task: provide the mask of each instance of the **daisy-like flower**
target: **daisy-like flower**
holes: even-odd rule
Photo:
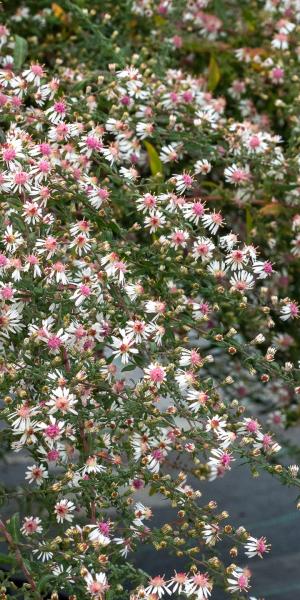
[[[176,184],[176,191],[180,194],[182,195],[186,191],[192,188],[194,184],[194,180],[193,176],[188,173],[185,172],[180,175],[175,175],[174,177]]]
[[[206,214],[202,216],[202,222],[205,228],[207,228],[213,235],[217,233],[218,229],[224,225],[224,220],[221,213],[219,212],[214,211],[211,213],[206,213]]]
[[[24,242],[24,240],[22,236],[18,231],[14,231],[13,227],[12,225],[8,225],[3,235],[2,240],[3,244],[4,244],[7,251],[10,252],[15,253],[18,247],[19,248]]]
[[[185,592],[189,595],[195,594],[195,598],[198,600],[206,600],[211,594],[212,587],[212,583],[207,573],[203,573],[197,572],[189,579],[186,585]]]
[[[212,167],[211,163],[205,159],[199,159],[194,165],[194,170],[195,174],[198,174],[205,175],[209,173],[211,171]]]
[[[217,543],[216,542],[220,540],[220,528],[218,524],[217,523],[214,523],[210,524],[205,524],[205,525],[202,531],[202,535],[206,544],[209,546],[213,546]]]
[[[48,423],[42,422],[40,425],[40,429],[42,430],[43,434],[47,441],[51,442],[55,442],[61,438],[64,432],[65,428],[65,421],[57,421],[56,418],[50,415]]]
[[[64,414],[69,413],[77,414],[77,412],[74,408],[74,405],[78,402],[74,394],[70,393],[69,389],[64,387],[58,387],[53,390],[49,400],[46,404],[50,409],[48,414],[52,414],[58,411]]]
[[[233,290],[237,291],[242,293],[253,288],[255,284],[255,282],[253,276],[249,272],[242,270],[235,273],[234,273],[230,280],[230,284]]]
[[[33,84],[37,87],[39,87],[41,82],[41,79],[45,76],[45,72],[43,68],[40,64],[36,63],[32,63],[29,69],[23,70],[22,75],[25,79],[27,81],[32,84]]]
[[[205,212],[205,205],[203,202],[199,201],[195,201],[190,203],[185,203],[182,208],[182,213],[183,211],[184,216],[188,221],[196,224],[197,225],[204,214]]]
[[[227,423],[227,415],[220,416],[216,414],[212,417],[207,419],[206,426],[206,432],[213,431],[219,432],[226,427]]]
[[[276,442],[275,442],[270,434],[258,431],[256,434],[256,442],[254,443],[254,447],[260,449],[261,449],[267,454],[271,454],[278,453],[281,449],[280,445]]]
[[[157,206],[158,201],[157,196],[154,195],[149,193],[146,193],[146,194],[136,200],[136,205],[138,210],[144,213],[149,212],[156,208]]]
[[[232,250],[225,260],[226,264],[233,270],[239,269],[243,269],[244,265],[247,264],[248,260],[244,250],[240,249],[235,249],[237,250]]]
[[[299,308],[298,304],[294,301],[287,301],[281,309],[280,313],[281,313],[280,319],[284,321],[291,319],[298,318],[299,316]]]
[[[269,261],[258,261],[254,262],[253,267],[252,267],[255,274],[258,275],[258,279],[264,279],[272,275],[273,271],[272,263]]]
[[[110,587],[108,583],[106,574],[103,572],[93,575],[90,573],[87,574],[84,579],[85,579],[87,591],[90,595],[90,596],[96,600],[103,600],[104,594]]]
[[[215,249],[215,244],[208,238],[204,237],[201,237],[197,238],[193,245],[193,249],[192,254],[195,259],[199,259],[199,258],[204,262],[208,261],[212,258],[214,249]]]
[[[83,478],[86,474],[97,473],[101,473],[106,471],[106,467],[105,466],[98,463],[96,455],[92,455],[87,458],[84,466],[82,470],[82,472]]]
[[[203,366],[203,360],[198,350],[196,349],[189,350],[184,348],[182,351],[179,363],[181,367],[182,366],[190,366],[198,368],[202,366]]]
[[[122,364],[127,364],[130,358],[130,354],[138,354],[138,350],[134,346],[135,342],[132,335],[128,335],[125,330],[121,329],[120,332],[121,338],[119,338],[112,336],[112,342],[113,349],[112,354],[116,357],[121,357]]]
[[[28,467],[25,475],[25,479],[27,479],[29,483],[35,483],[39,486],[43,485],[44,479],[48,479],[48,472],[46,468],[42,465],[35,465]]]
[[[168,586],[168,584],[164,577],[158,575],[149,579],[149,584],[145,589],[146,594],[157,594],[158,598],[162,598],[165,593],[169,595],[172,593]]]
[[[169,588],[171,589],[172,593],[176,593],[180,594],[184,592],[187,584],[188,582],[188,575],[184,572],[178,572],[178,574],[175,570],[174,576],[171,577],[169,584]]]
[[[164,462],[166,455],[166,451],[161,448],[156,448],[158,449],[154,449],[148,457],[147,468],[150,472],[154,473],[158,473],[160,469],[160,465]]]
[[[75,306],[79,306],[92,295],[92,288],[88,285],[83,283],[79,285],[75,291],[70,297],[71,300],[75,300]]]
[[[61,122],[65,119],[67,112],[67,105],[65,101],[61,99],[62,100],[55,101],[45,112],[45,113],[49,119],[50,122],[56,125],[57,124]]]
[[[163,227],[166,223],[166,218],[161,211],[157,210],[153,211],[151,210],[149,215],[145,217],[144,222],[146,228],[149,228],[150,233],[154,233],[159,229]]]
[[[225,470],[230,470],[231,468],[231,462],[235,460],[232,454],[226,451],[225,449],[220,448],[218,449],[213,449],[211,452],[212,456],[209,459],[209,460],[208,464],[212,466],[213,467],[220,467]]]
[[[181,248],[185,248],[187,245],[187,240],[189,239],[189,235],[187,231],[182,230],[178,229],[174,229],[176,230],[170,234],[169,238],[170,242],[170,246],[176,249]]]
[[[207,271],[217,279],[222,279],[226,276],[227,268],[228,268],[225,263],[224,261],[212,261],[207,267]]]
[[[245,554],[250,558],[257,556],[258,556],[263,559],[263,554],[264,554],[270,551],[271,545],[267,543],[266,539],[265,537],[255,538],[251,536],[250,535],[245,545]]]
[[[58,523],[62,523],[65,521],[72,522],[72,521],[74,517],[73,513],[75,509],[75,506],[73,502],[67,499],[62,499],[55,504],[54,511],[56,515],[56,518]]]
[[[182,155],[180,151],[182,147],[182,145],[177,143],[172,143],[162,147],[159,155],[160,159],[163,163],[175,162],[180,159]]]
[[[33,553],[37,556],[37,559],[43,561],[41,562],[46,562],[50,561],[53,557],[53,552],[49,549],[49,545],[46,544],[48,543],[42,543],[40,544],[39,544],[38,548],[33,549]]]
[[[191,411],[196,413],[208,403],[209,397],[207,393],[202,391],[190,390],[187,396],[187,400],[192,403],[189,406],[189,407]]]
[[[147,325],[146,322],[139,319],[129,320],[128,322],[125,329],[126,333],[131,337],[134,337],[136,343],[140,343],[145,339],[147,338],[147,328],[146,330]]]
[[[149,380],[152,384],[159,388],[161,385],[165,380],[167,375],[166,373],[166,369],[158,363],[151,363],[148,367],[144,369],[145,377],[145,379]]]
[[[250,178],[250,173],[249,168],[248,166],[242,167],[237,166],[239,165],[234,164],[226,168],[224,172],[225,180],[226,181],[232,184],[237,185],[243,185],[249,182]]]
[[[227,579],[228,586],[227,588],[229,592],[234,593],[238,592],[239,593],[248,591],[250,586],[249,581],[250,577],[247,571],[247,575],[244,570],[240,568],[236,568],[232,573]]]
[[[89,539],[93,542],[100,544],[103,546],[107,546],[111,541],[110,535],[111,525],[109,521],[108,522],[100,521],[95,524],[89,525],[90,531],[89,535]]]
[[[29,516],[31,517],[25,517],[22,524],[21,531],[24,535],[29,536],[30,536],[36,533],[40,533],[43,531],[43,527],[41,525],[41,519],[38,517]]]

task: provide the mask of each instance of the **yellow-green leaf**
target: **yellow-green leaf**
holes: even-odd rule
[[[208,69],[208,90],[210,91],[214,91],[214,90],[217,86],[219,82],[221,77],[221,73],[217,61],[213,55],[211,55],[209,64]]]
[[[26,58],[28,50],[28,44],[26,40],[22,37],[16,34],[15,39],[15,43],[13,56],[14,64],[15,69],[20,69],[24,62]]]
[[[145,140],[144,144],[148,154],[150,168],[152,175],[156,175],[159,174],[163,175],[163,166],[158,154],[156,150],[152,144],[146,141]]]

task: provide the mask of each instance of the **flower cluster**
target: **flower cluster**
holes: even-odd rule
[[[104,599],[154,600],[166,596],[208,600],[216,586],[237,598],[247,598],[252,574],[244,561],[268,553],[271,546],[263,535],[257,538],[240,525],[227,522],[230,516],[213,501],[202,503],[200,482],[226,476],[242,459],[256,472],[263,468],[286,484],[299,487],[298,465],[282,466],[274,427],[298,417],[299,374],[292,351],[298,341],[292,326],[300,313],[292,274],[291,295],[281,294],[287,246],[294,261],[298,259],[299,216],[295,211],[300,159],[295,149],[284,148],[283,138],[253,105],[240,99],[255,79],[234,80],[222,96],[214,95],[212,81],[220,76],[215,58],[201,75],[191,68],[146,63],[147,49],[100,69],[84,68],[78,61],[68,67],[59,59],[52,73],[37,58],[23,66],[25,38],[12,36],[7,25],[0,26],[0,107],[2,124],[0,150],[0,384],[6,428],[5,445],[28,456],[23,493],[33,501],[31,511],[0,522],[1,531],[27,581],[27,598],[64,591],[70,597]],[[158,28],[174,13],[173,43],[167,38],[171,53],[184,53],[184,39],[196,32],[209,43],[216,43],[223,30],[221,18],[206,11],[207,2],[191,2],[183,9],[171,2],[132,2],[129,14],[155,21]],[[275,59],[238,48],[233,59],[267,80],[266,85],[279,87],[284,79],[283,54],[294,34],[297,8],[291,7],[291,18],[269,19],[276,30],[270,44]],[[133,565],[140,545],[146,543],[184,560],[185,571],[151,577]],[[267,224],[268,244],[262,243],[261,224],[281,202],[267,195],[287,188],[285,202],[291,208],[291,227],[284,230],[277,256],[270,232],[277,230],[273,221]],[[153,526],[151,499],[156,494],[177,510],[176,522]],[[263,395],[271,410],[267,423],[260,419],[251,402]],[[12,31],[29,17],[24,8],[9,18]],[[230,544],[229,559],[215,556],[223,539]],[[56,17],[70,27],[67,11],[55,4]],[[47,21],[51,9],[35,17]],[[270,3],[267,14],[282,10]],[[103,40],[109,19],[103,15]],[[241,553],[241,565],[232,563]],[[256,231],[255,211],[260,212]]]

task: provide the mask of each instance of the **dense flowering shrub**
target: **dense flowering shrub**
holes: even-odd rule
[[[61,58],[48,70],[38,55],[38,45],[33,38],[32,59],[23,64],[27,41],[19,34],[31,10],[23,8],[0,27],[1,185],[0,285],[1,395],[4,400],[3,448],[28,454],[23,495],[31,510],[0,522],[0,529],[12,556],[12,571],[21,569],[27,581],[21,592],[27,598],[41,598],[64,591],[70,598],[153,600],[166,596],[206,600],[220,586],[226,597],[251,598],[251,573],[244,561],[271,551],[265,536],[257,538],[230,519],[225,507],[201,502],[201,491],[192,487],[190,475],[201,481],[223,477],[241,459],[255,474],[264,469],[285,483],[299,488],[298,465],[283,466],[274,425],[298,420],[299,372],[293,353],[298,341],[293,327],[299,313],[295,275],[299,248],[297,116],[295,90],[285,92],[285,73],[297,78],[297,45],[291,57],[287,46],[297,31],[298,16],[296,3],[266,4],[263,24],[251,31],[265,40],[265,50],[232,49],[232,38],[241,43],[242,21],[234,35],[220,15],[206,12],[206,3],[134,2],[129,5],[134,51],[117,52],[108,19],[95,23],[91,32],[114,46],[113,62],[97,65],[93,56],[82,65],[73,50],[80,45],[80,18],[84,29],[90,13],[76,7],[71,67]],[[134,566],[134,557],[143,542],[184,560],[186,570],[167,579],[160,573],[152,577]],[[222,95],[213,94],[222,72],[214,53],[201,73],[194,34],[217,46],[219,36],[231,57],[225,79],[232,81]],[[144,500],[148,495],[164,497],[176,512],[176,520],[157,528],[151,525],[152,509]],[[34,17],[33,23],[55,18],[72,32],[72,6],[62,2]],[[251,401],[265,401],[270,407],[269,423],[260,421]],[[169,49],[161,63],[150,56],[160,35]],[[229,542],[228,560],[220,560],[218,543]],[[277,106],[282,112],[281,135],[276,128]],[[276,98],[268,112],[266,103],[273,94]],[[237,5],[230,2],[227,19]],[[10,499],[10,491],[3,491],[3,501]],[[287,274],[287,254],[293,265]],[[154,37],[145,47],[150,29]],[[112,21],[122,18],[112,10]],[[264,102],[255,104],[256,93]]]

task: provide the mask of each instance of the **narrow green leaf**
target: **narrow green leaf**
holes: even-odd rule
[[[16,34],[15,39],[15,44],[13,56],[14,64],[14,68],[18,70],[19,69],[20,69],[24,62],[26,58],[28,50],[28,44],[26,40],[22,37]]]
[[[145,140],[144,144],[148,154],[150,168],[152,175],[156,175],[159,174],[163,175],[163,166],[158,154],[156,150],[152,144],[146,141]]]
[[[249,208],[250,207],[246,207],[246,231],[247,243],[250,243],[250,234],[253,227],[253,220],[251,212]]]
[[[208,90],[210,91],[214,91],[217,86],[219,82],[221,77],[221,73],[217,61],[213,55],[211,55],[209,64],[208,69]]]
[[[15,513],[10,519],[6,526],[13,539],[16,543],[20,541],[20,530],[21,526],[20,521],[20,517],[19,513]]]
[[[48,589],[48,585],[51,580],[53,580],[53,574],[48,574],[39,579],[39,581],[37,585],[37,590],[40,592],[45,591]]]

